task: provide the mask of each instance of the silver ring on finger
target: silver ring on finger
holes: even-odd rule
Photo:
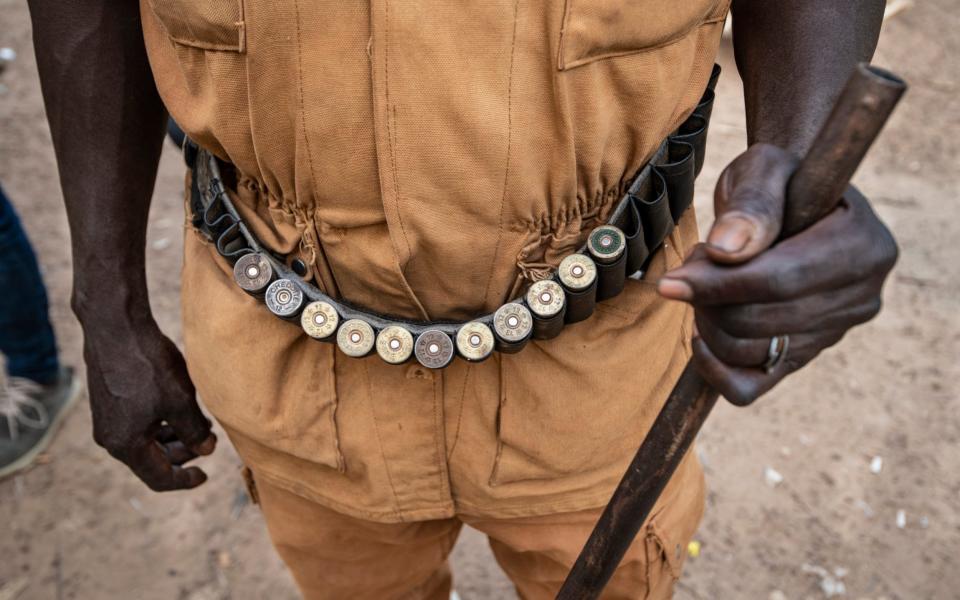
[[[789,348],[789,335],[783,335],[781,336],[773,336],[770,341],[767,358],[762,368],[769,374],[785,359]]]

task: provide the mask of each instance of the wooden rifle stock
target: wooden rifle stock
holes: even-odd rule
[[[718,394],[698,373],[691,362],[687,365],[597,523],[557,596],[557,600],[591,600],[598,597],[614,572],[716,402]],[[807,228],[836,208],[857,168],[905,90],[907,85],[892,73],[861,63],[851,75],[827,120],[789,182],[782,237],[789,237]]]

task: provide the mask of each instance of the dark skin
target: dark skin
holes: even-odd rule
[[[154,84],[143,44],[138,4],[129,0],[39,0],[30,3],[38,65],[70,223],[74,269],[72,307],[84,330],[84,352],[96,442],[125,464],[154,491],[194,488],[207,478],[201,469],[184,465],[198,455],[212,453],[216,440],[199,406],[180,351],[157,327],[149,305],[145,273],[145,238],[148,213],[167,117]]]
[[[709,383],[735,404],[747,405],[841,339],[850,328],[873,318],[880,311],[882,286],[898,256],[893,237],[860,193],[851,187],[839,208],[803,233],[774,245],[781,231],[787,183],[857,62],[868,61],[876,48],[885,2],[872,0],[791,2],[736,0],[732,4],[736,61],[744,82],[749,148],[723,170],[715,191],[715,221],[704,243],[698,246],[681,267],[666,274],[658,284],[661,296],[690,303],[695,308],[696,334],[693,343],[695,365]],[[756,367],[765,363],[772,335],[790,335],[787,357],[770,373]]]
[[[880,288],[897,255],[892,237],[861,196],[852,190],[841,207],[814,227],[782,243],[772,245],[780,229],[786,182],[856,61],[869,59],[875,46],[884,4],[882,0],[775,2],[768,0],[735,0],[737,63],[745,82],[750,148],[727,167],[716,189],[717,223],[683,266],[667,274],[658,287],[665,297],[689,302],[695,307],[699,334],[693,343],[698,367],[712,384],[737,403],[748,403],[878,311]],[[74,265],[73,308],[82,326],[95,440],[155,491],[186,489],[202,484],[207,476],[189,461],[213,451],[216,440],[199,406],[181,354],[157,326],[149,306],[144,267],[147,216],[167,118],[153,82],[141,36],[138,4],[130,0],[30,0],[38,65],[71,228]],[[770,335],[792,334],[788,359],[770,375],[755,367],[764,362]]]

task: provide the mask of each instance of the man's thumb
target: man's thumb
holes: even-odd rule
[[[771,246],[776,240],[781,230],[787,183],[796,165],[795,159],[783,149],[767,144],[755,144],[731,163],[723,172],[717,185],[715,196],[716,220],[706,239],[706,251],[713,261],[721,263],[742,263],[756,256]]]

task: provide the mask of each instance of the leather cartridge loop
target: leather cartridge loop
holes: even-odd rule
[[[704,163],[704,154],[707,136],[707,120],[697,113],[693,113],[678,129],[676,134],[669,138],[675,142],[684,142],[694,146],[694,176],[699,175]]]
[[[716,66],[709,85],[697,110],[661,145],[650,161],[633,178],[626,193],[610,215],[607,223],[590,232],[587,243],[576,251],[583,266],[596,268],[596,281],[582,287],[557,273],[531,287],[539,294],[531,300],[530,290],[507,303],[509,310],[479,316],[468,321],[417,321],[384,315],[327,295],[295,273],[285,259],[262,246],[240,217],[226,191],[218,159],[189,140],[184,143],[184,156],[192,170],[191,195],[192,223],[231,265],[243,262],[236,274],[240,288],[272,305],[270,310],[285,320],[301,323],[305,307],[324,318],[318,324],[308,318],[304,333],[321,341],[335,341],[356,357],[371,353],[380,332],[403,332],[403,339],[394,336],[403,348],[381,347],[379,353],[397,364],[412,356],[429,368],[441,368],[450,362],[456,343],[461,357],[479,361],[489,355],[489,347],[503,352],[520,351],[529,338],[548,339],[560,334],[564,324],[589,318],[596,302],[614,297],[622,291],[627,277],[636,277],[659,248],[692,202],[694,178],[702,166],[708,123],[714,97],[712,89],[720,69]],[[516,334],[494,318],[498,314],[516,327],[525,319],[532,319],[531,330]],[[351,323],[362,340],[343,339],[340,330]],[[557,296],[564,298],[562,310],[551,311]],[[317,329],[331,321],[338,332]],[[479,339],[476,351],[466,342]],[[269,271],[269,277],[263,281],[263,273]],[[254,254],[257,258],[242,258]]]
[[[669,139],[668,144],[668,163],[657,165],[656,169],[662,176],[666,186],[671,215],[675,224],[679,222],[681,216],[692,203],[694,198],[695,162],[694,158],[695,148],[689,143],[673,139]]]

